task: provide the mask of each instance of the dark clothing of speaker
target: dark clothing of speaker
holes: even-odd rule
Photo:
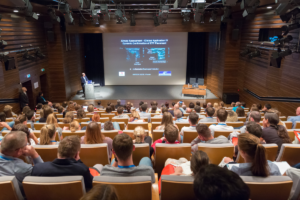
[[[84,79],[83,75],[81,78],[81,83],[83,91],[84,96],[85,94],[85,83],[89,81],[89,80],[86,75]]]
[[[225,104],[232,104],[230,103],[235,102],[239,101],[239,94],[235,93],[223,93],[223,97],[222,99]]]
[[[19,95],[20,103],[21,111],[28,103],[29,105],[29,100],[27,94],[23,93],[25,92],[20,92],[20,97]]]

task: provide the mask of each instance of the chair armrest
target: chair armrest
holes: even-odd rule
[[[159,174],[155,173],[155,182],[156,183],[152,184],[152,200],[159,200],[159,196],[158,181],[158,175]]]

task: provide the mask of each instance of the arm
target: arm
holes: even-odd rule
[[[4,122],[0,122],[0,127],[3,127],[2,131],[7,129],[8,130],[12,130],[12,128],[7,124],[9,123]]]
[[[183,170],[181,166],[176,166],[178,167],[173,167],[175,168],[175,172],[172,174],[169,175],[178,175],[178,176],[183,174]]]
[[[29,137],[34,140],[35,144],[38,144],[39,143],[37,137],[33,134],[35,133],[31,132],[30,133]]]
[[[152,147],[155,149],[156,142],[157,143],[162,143],[164,138],[163,136],[162,138],[157,140],[154,142],[153,143],[151,146]]]

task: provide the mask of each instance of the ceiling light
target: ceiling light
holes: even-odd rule
[[[38,16],[41,14],[37,13]]]
[[[268,6],[267,9],[272,9],[272,7],[270,6]]]
[[[20,12],[17,10],[13,10],[13,12],[18,13],[16,12]]]

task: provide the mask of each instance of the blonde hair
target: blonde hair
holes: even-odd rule
[[[140,116],[138,112],[136,111],[132,111],[131,113],[133,118],[136,119],[138,119],[139,121],[140,117]]]
[[[219,104],[218,103],[214,103],[213,107],[217,110],[218,108],[219,110]]]
[[[74,121],[70,123],[70,130],[71,132],[75,132],[79,130],[80,126],[78,122],[76,121]]]
[[[105,137],[101,131],[100,127],[99,126],[96,122],[90,122],[87,127],[84,139],[84,143],[87,144],[94,144],[103,143],[103,141],[105,138]]]
[[[136,142],[137,143],[141,143],[144,139],[146,132],[145,134],[145,129],[141,126],[137,126],[134,130],[134,134]]]
[[[64,119],[63,118],[63,122],[67,124],[68,123],[69,123],[73,122],[74,118],[74,113],[70,111],[68,112],[67,112]]]
[[[54,136],[56,131],[55,125],[53,124],[50,124],[43,126],[41,130],[40,137],[40,145],[47,145],[51,144],[51,140]]]
[[[226,121],[227,122],[237,122],[238,121],[238,117],[237,113],[231,110],[229,112],[228,110],[228,115]]]
[[[46,124],[54,124],[56,128],[59,127],[58,123],[57,122],[57,118],[56,120],[55,114],[49,114],[46,121]]]

